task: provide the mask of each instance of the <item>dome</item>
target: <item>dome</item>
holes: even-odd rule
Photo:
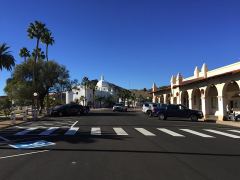
[[[101,76],[101,78],[98,82],[96,86],[99,88],[107,88],[108,90],[109,86],[109,83],[108,82],[104,80],[104,76]]]

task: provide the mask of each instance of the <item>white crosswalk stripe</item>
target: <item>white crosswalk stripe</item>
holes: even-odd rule
[[[123,129],[118,127],[115,127],[113,128],[116,134],[121,136],[122,134],[124,136],[125,134],[125,136],[129,134]]]
[[[101,128],[99,127],[92,127],[91,130],[91,135],[101,135]]]
[[[30,132],[35,130],[39,128],[37,127],[33,127],[26,129],[15,134],[16,135],[21,135],[19,136],[24,135],[25,135]]]
[[[79,129],[78,127],[72,127],[63,135],[75,135],[76,133]]]
[[[147,130],[143,128],[135,128],[136,130],[146,136],[156,136],[156,135]]]
[[[220,135],[221,135],[233,138],[240,138],[240,136],[235,135],[223,132],[215,130],[209,129],[203,129],[206,131]]]
[[[240,130],[229,130],[227,131],[238,133],[240,133]]]
[[[181,130],[195,135],[206,138],[213,138],[215,137],[202,133],[192,130],[188,129],[179,129]]]
[[[50,127],[50,128],[46,130],[39,134],[40,135],[46,136],[49,135],[58,129],[60,128],[58,127]]]
[[[177,137],[185,137],[185,136],[170,130],[165,128],[156,128],[159,130],[172,136]]]

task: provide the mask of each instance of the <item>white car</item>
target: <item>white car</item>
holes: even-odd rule
[[[146,113],[148,116],[152,116],[154,112],[154,109],[157,108],[157,104],[155,103],[144,103],[142,107],[142,112]]]
[[[113,107],[113,111],[116,112],[114,111],[127,112],[127,107],[126,107],[122,104],[115,104]]]

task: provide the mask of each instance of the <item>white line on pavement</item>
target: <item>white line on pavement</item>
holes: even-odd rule
[[[126,131],[124,131],[124,129],[118,127],[114,127],[116,128],[113,128],[116,134],[119,135],[128,135]]]
[[[240,130],[227,130],[233,132],[240,133]]]
[[[101,131],[100,127],[92,127],[91,130],[91,135],[101,135]]]
[[[67,135],[75,135],[76,133],[79,129],[78,127],[72,127],[64,134]]]
[[[182,135],[173,131],[169,130],[165,128],[156,128],[159,130],[163,132],[173,136],[176,137],[186,137]]]
[[[134,129],[146,136],[156,136],[156,135],[147,130],[143,128],[136,128]]]
[[[195,131],[188,129],[179,129],[181,130],[192,134],[206,138],[213,138],[215,137],[205,134]]]
[[[37,127],[32,127],[30,128],[29,128],[25,130],[19,132],[14,135],[24,135],[28,133],[37,129],[39,128]]]
[[[22,156],[34,154],[41,153],[49,151],[50,150],[41,150],[43,151],[38,151],[26,153],[13,155],[0,157],[0,159],[5,159],[9,158]]]
[[[71,128],[75,126],[78,122],[77,120],[74,124],[72,124]]]
[[[60,128],[58,127],[50,127],[50,128],[39,134],[40,135],[49,135],[55,131],[56,130]]]
[[[222,132],[220,131],[208,129],[205,129],[205,131],[211,132],[217,134],[229,137],[234,138],[240,138],[240,136],[235,135],[227,133]]]

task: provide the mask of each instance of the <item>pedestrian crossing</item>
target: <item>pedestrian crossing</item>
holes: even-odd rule
[[[31,135],[48,136],[57,135],[72,136],[76,136],[84,132],[86,133],[84,135],[98,136],[105,135],[128,136],[143,136],[152,137],[165,135],[166,136],[178,138],[186,138],[192,136],[192,137],[209,138],[216,138],[221,136],[223,137],[236,139],[240,139],[240,129],[220,129],[222,130],[216,129],[202,129],[178,128],[173,128],[175,129],[167,128],[156,128],[150,127],[146,128],[140,127],[107,127],[109,131],[106,131],[106,127],[86,127],[90,130],[83,130],[85,127],[74,127],[72,126],[68,128],[54,127],[50,127],[46,128],[40,127],[20,128],[18,133],[15,131],[13,135],[16,136],[24,136]]]

